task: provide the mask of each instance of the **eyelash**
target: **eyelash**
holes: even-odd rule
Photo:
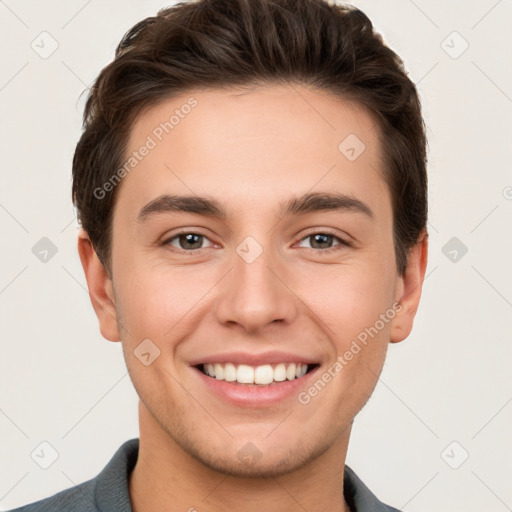
[[[326,235],[332,237],[339,242],[339,244],[329,248],[325,249],[305,248],[307,249],[311,249],[318,253],[329,253],[338,250],[343,247],[351,247],[351,244],[328,229],[318,231],[314,231],[307,234],[294,243],[300,242],[315,235]],[[171,237],[162,242],[162,246],[166,246],[183,235],[190,235],[188,234],[198,235],[208,240],[208,237],[200,232],[192,231],[182,231],[175,234]],[[184,253],[191,254],[202,249],[198,249],[186,250],[173,247],[173,251],[180,253]]]

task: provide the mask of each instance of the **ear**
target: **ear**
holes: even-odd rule
[[[428,233],[424,230],[420,236],[418,242],[410,249],[408,259],[407,266],[403,276],[400,276],[395,301],[401,304],[401,308],[391,322],[390,342],[394,343],[399,342],[407,338],[412,330],[414,318],[416,314],[420,300],[427,263],[428,247]]]
[[[120,341],[119,329],[116,312],[115,302],[112,283],[103,265],[99,259],[85,230],[81,228],[78,235],[78,251],[87,282],[91,302],[99,321],[100,331],[103,337],[110,341]]]

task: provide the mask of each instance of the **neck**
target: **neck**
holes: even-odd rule
[[[140,435],[138,459],[129,479],[129,491],[133,512],[158,512],[162,510],[200,512],[218,512],[231,509],[247,512],[291,512],[299,509],[318,512],[350,512],[343,495],[343,473],[350,429],[346,429],[329,449],[312,461],[292,472],[277,476],[251,478],[246,476],[229,475],[213,470],[183,450],[158,424],[144,406],[140,403]]]

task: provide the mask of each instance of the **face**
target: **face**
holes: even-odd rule
[[[417,291],[407,294],[407,276],[397,275],[393,241],[391,195],[383,179],[378,127],[372,115],[360,106],[319,91],[283,84],[245,90],[192,91],[161,103],[142,114],[132,129],[127,154],[138,151],[137,163],[126,174],[119,188],[113,216],[112,271],[110,302],[97,310],[103,335],[113,341],[121,339],[128,371],[141,401],[141,415],[156,435],[162,436],[210,468],[235,475],[272,475],[288,473],[319,457],[350,431],[351,422],[372,393],[382,367],[389,341],[401,341],[410,331]],[[395,302],[411,300],[413,306],[393,308]]]

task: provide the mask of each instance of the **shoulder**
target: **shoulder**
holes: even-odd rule
[[[345,464],[344,479],[344,492],[345,498],[352,512],[401,512],[401,511],[383,503],[377,498],[350,467]]]
[[[14,509],[8,512],[62,512],[71,510],[74,512],[94,512],[98,511],[95,502],[94,494],[95,480],[94,478],[71,488],[61,491],[54,495],[36,502]]]
[[[131,512],[131,507],[128,488],[129,476],[136,462],[138,455],[139,439],[135,438],[127,441],[119,447],[108,463],[97,476],[73,487],[59,492],[49,497],[9,511],[10,512]]]

